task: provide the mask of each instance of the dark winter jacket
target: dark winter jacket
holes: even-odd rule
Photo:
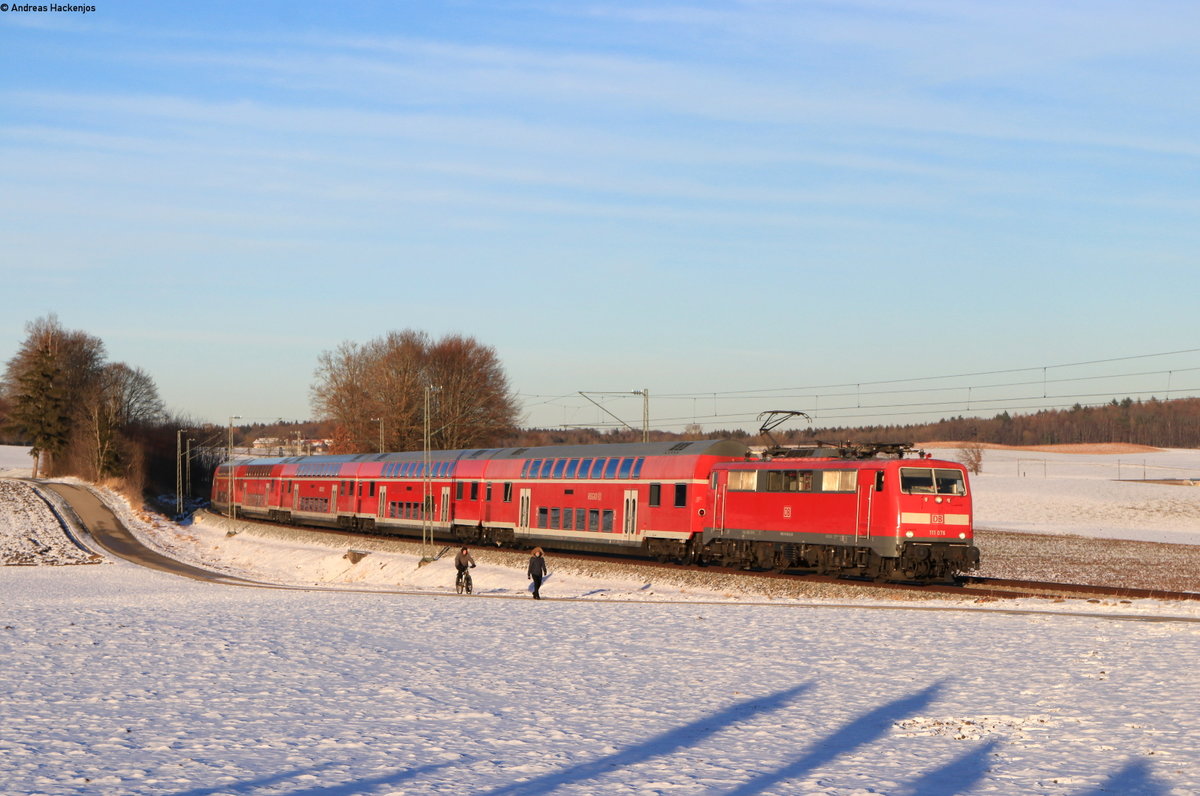
[[[544,578],[547,573],[546,563],[544,557],[540,555],[535,555],[530,558],[528,569],[528,576],[531,578]]]

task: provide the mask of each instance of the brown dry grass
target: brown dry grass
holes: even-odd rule
[[[1106,443],[1016,446],[988,443],[978,443],[963,441],[932,441],[919,443],[916,447],[924,449],[942,448],[947,449],[958,449],[977,444],[985,449],[1046,452],[1076,454],[1112,454],[1157,452],[1163,450],[1157,447],[1128,443]]]

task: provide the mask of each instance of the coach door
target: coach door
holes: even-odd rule
[[[530,525],[531,489],[521,489],[519,499],[519,509],[518,528],[523,529],[528,529]]]
[[[624,506],[623,533],[627,536],[635,535],[637,531],[637,520],[638,498],[637,490],[624,490]]]
[[[452,505],[450,497],[451,489],[448,485],[441,488],[441,496],[440,519],[443,523],[448,522],[452,519],[451,514],[451,509]]]
[[[857,507],[856,530],[856,544],[864,543],[870,535],[870,528],[873,505],[873,497],[877,471],[863,469],[857,472]]]

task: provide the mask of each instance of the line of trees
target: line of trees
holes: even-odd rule
[[[1006,411],[989,418],[955,417],[932,423],[902,426],[873,426],[845,429],[792,430],[786,439],[796,441],[814,438],[833,440],[976,441],[1015,446],[1122,442],[1168,448],[1200,448],[1200,398],[1134,400],[1128,397],[1102,406],[1087,407],[1077,404],[1066,410],[1044,410],[1031,414],[1012,415]]]
[[[435,341],[422,331],[407,330],[390,333],[361,345],[350,341],[320,355],[310,396],[316,416],[335,422],[333,453],[350,453],[423,449],[427,421],[430,448],[448,450],[494,445],[513,434],[518,416],[517,404],[495,350],[469,337],[451,334]]]
[[[54,314],[26,324],[26,338],[7,364],[0,385],[5,422],[8,432],[31,445],[35,476],[75,475],[95,481],[114,477],[142,483],[144,458],[137,442],[138,435],[166,419],[166,413],[152,378],[141,369],[107,361],[103,341],[83,332],[64,329]]]

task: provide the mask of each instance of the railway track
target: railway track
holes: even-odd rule
[[[972,597],[984,601],[1030,598],[1057,600],[1121,600],[1152,599],[1176,601],[1200,601],[1200,593],[1041,581],[1007,579],[971,576],[960,577],[955,584],[926,584],[879,582],[871,580],[791,572],[748,571],[725,567],[671,564],[627,556],[618,556],[586,552],[554,550],[555,560],[575,560],[581,562],[618,564],[652,570],[658,569],[677,572],[715,573],[744,578],[796,580],[808,583],[836,585],[924,595],[942,594],[958,597]],[[334,535],[348,540],[385,538],[410,543],[415,541],[407,537],[366,534],[338,529],[319,529],[319,533]],[[313,534],[314,528],[239,517],[239,522],[268,527],[284,527]],[[457,542],[440,540],[437,547],[456,546]],[[522,550],[501,548],[509,552],[518,553]]]

